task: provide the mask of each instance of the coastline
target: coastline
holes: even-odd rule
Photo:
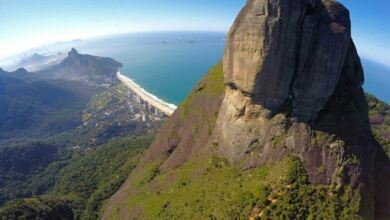
[[[173,114],[177,107],[177,106],[174,105],[166,102],[154,95],[148,92],[141,87],[132,80],[129,78],[123,75],[118,71],[117,74],[117,78],[125,85],[144,100],[146,102],[163,112],[167,115],[169,116]]]

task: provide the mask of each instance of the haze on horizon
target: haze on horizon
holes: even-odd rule
[[[134,32],[165,31],[210,31],[227,32],[237,14],[247,0],[236,0],[232,1],[220,0],[169,0],[165,1],[157,0],[139,1],[133,0],[129,1],[117,0],[108,1],[102,0],[86,0],[82,1],[72,0],[43,0],[39,1],[23,0],[0,0],[0,29],[2,33],[0,37],[0,60],[32,48],[56,42],[90,38],[100,36]],[[352,0],[339,0],[350,9],[353,25],[353,36],[362,57],[390,66],[390,46],[389,42],[390,36],[390,29],[384,27],[388,27],[390,4],[389,0],[374,0],[369,2]]]

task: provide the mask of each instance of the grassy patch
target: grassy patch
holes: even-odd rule
[[[273,165],[256,168],[245,171],[241,170],[224,159],[212,156],[207,159],[198,159],[188,162],[182,167],[164,174],[161,178],[157,175],[151,183],[142,182],[138,187],[136,194],[131,196],[128,202],[130,210],[142,207],[144,219],[246,219],[251,216],[260,219],[356,219],[359,205],[360,197],[348,188],[337,189],[333,186],[313,186],[308,183],[308,176],[299,158],[291,156],[287,158],[282,162]],[[155,188],[150,185],[161,186]],[[174,178],[166,178],[170,176]]]
[[[208,74],[206,76],[202,81],[198,83],[197,87],[189,95],[184,101],[181,106],[182,112],[182,118],[184,119],[189,116],[190,110],[190,104],[194,98],[201,96],[217,96],[221,95],[224,91],[224,79],[223,68],[222,63],[220,63],[215,66],[209,70]]]
[[[170,184],[167,189],[160,191],[153,191],[148,189],[147,185],[140,186],[143,192],[131,198],[129,205],[131,209],[141,205],[146,212],[144,217],[148,219],[173,219],[182,218],[201,219],[215,217],[223,218],[225,217],[234,216],[238,218],[248,216],[251,210],[250,208],[261,192],[258,187],[262,183],[254,181],[257,179],[262,179],[268,174],[268,168],[266,167],[249,171],[243,173],[234,166],[230,165],[227,161],[216,157],[212,157],[206,161],[198,160],[187,163],[181,168],[177,170],[177,174],[172,173],[164,174],[167,176],[176,175],[176,181]],[[156,182],[165,185],[161,182],[168,180],[165,178],[156,178]]]

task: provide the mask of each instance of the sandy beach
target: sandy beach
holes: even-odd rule
[[[151,105],[163,112],[169,116],[173,114],[177,107],[175,105],[167,103],[153,95],[149,93],[143,89],[137,84],[133,81],[119,72],[117,74],[117,78],[145,101],[149,103]]]

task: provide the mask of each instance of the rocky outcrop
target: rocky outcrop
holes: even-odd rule
[[[224,59],[225,84],[227,85],[225,99],[222,105],[218,122],[219,141],[228,149],[225,153],[233,160],[241,159],[251,146],[266,141],[265,137],[274,136],[285,127],[285,123],[275,122],[274,116],[287,109],[289,116],[294,121],[313,125],[321,111],[334,92],[340,78],[347,54],[348,48],[352,47],[348,56],[354,56],[356,52],[351,38],[349,11],[342,5],[334,1],[278,1],[250,0],[237,18],[229,34]],[[363,77],[358,77],[355,84],[360,87],[363,82]],[[346,65],[360,65],[360,61]],[[352,68],[346,67],[347,71]]]
[[[47,70],[38,72],[38,74],[48,78],[57,79],[71,80],[76,81],[81,81],[93,84],[112,84],[116,83],[116,75],[120,67],[122,67],[122,64],[110,58],[99,57],[95,56],[81,54],[80,55],[76,49],[72,48],[72,50],[68,53],[68,57],[64,59],[61,63],[53,66]]]
[[[388,160],[378,144],[373,140],[368,119],[367,105],[362,88],[364,77],[361,63],[351,36],[351,28],[348,10],[339,2],[328,0],[317,1],[261,0],[249,0],[235,22],[228,36],[224,59],[224,67],[226,91],[214,132],[214,139],[218,142],[220,154],[234,162],[244,161],[243,169],[260,166],[280,160],[290,154],[299,155],[307,171],[311,184],[346,184],[356,189],[361,186],[363,210],[374,210],[385,203],[376,204],[374,199],[375,181],[375,170],[380,167],[384,169],[385,176],[389,175],[387,168],[383,168],[383,164],[388,164]],[[374,219],[374,213],[366,211],[364,218]],[[376,157],[384,163],[380,165],[376,164],[372,157]],[[350,163],[353,157],[359,162],[354,164]]]
[[[266,109],[265,113],[274,114],[290,99],[293,103],[293,116],[304,122],[313,122],[333,92],[338,82],[351,37],[350,19],[348,10],[342,4],[332,1],[274,1],[250,0],[236,20],[229,34],[224,59],[224,68],[226,83],[233,90],[237,90],[246,97],[250,97],[251,102],[261,105]]]

